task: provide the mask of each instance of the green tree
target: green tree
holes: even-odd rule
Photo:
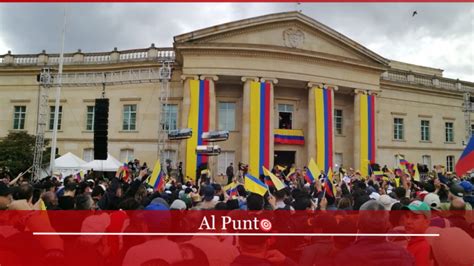
[[[0,140],[0,169],[4,170],[9,171],[12,177],[16,177],[20,173],[28,169],[33,164],[35,141],[36,137],[25,132],[11,132],[4,139]],[[49,155],[48,151],[52,150],[49,147],[43,154],[43,165],[49,161]],[[45,147],[49,144],[49,140],[45,140]]]

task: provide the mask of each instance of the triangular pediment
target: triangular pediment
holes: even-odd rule
[[[273,14],[223,24],[181,35],[175,37],[175,45],[178,49],[181,46],[194,46],[237,47],[235,48],[250,47],[272,50],[294,51],[318,54],[325,56],[332,56],[339,59],[346,59],[373,64],[388,65],[388,60],[373,52],[343,35],[309,17],[298,12],[287,12],[283,13]]]

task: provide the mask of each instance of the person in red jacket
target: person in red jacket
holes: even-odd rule
[[[410,211],[406,213],[404,221],[405,228],[407,233],[414,234],[424,234],[428,228],[430,224],[430,207],[426,203],[419,201],[414,201],[407,206],[407,207],[402,208]],[[427,266],[431,265],[431,248],[426,238],[422,236],[415,237],[411,237],[408,243],[407,249],[413,256],[415,260],[417,266]]]

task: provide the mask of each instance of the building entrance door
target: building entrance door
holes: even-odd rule
[[[274,158],[275,165],[285,166],[290,167],[294,162],[295,164],[295,157],[296,151],[275,151],[274,156],[275,156],[275,160]]]

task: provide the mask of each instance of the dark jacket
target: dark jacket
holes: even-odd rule
[[[228,166],[226,170],[226,173],[227,177],[232,177],[230,178],[234,177],[234,170],[232,166]]]

